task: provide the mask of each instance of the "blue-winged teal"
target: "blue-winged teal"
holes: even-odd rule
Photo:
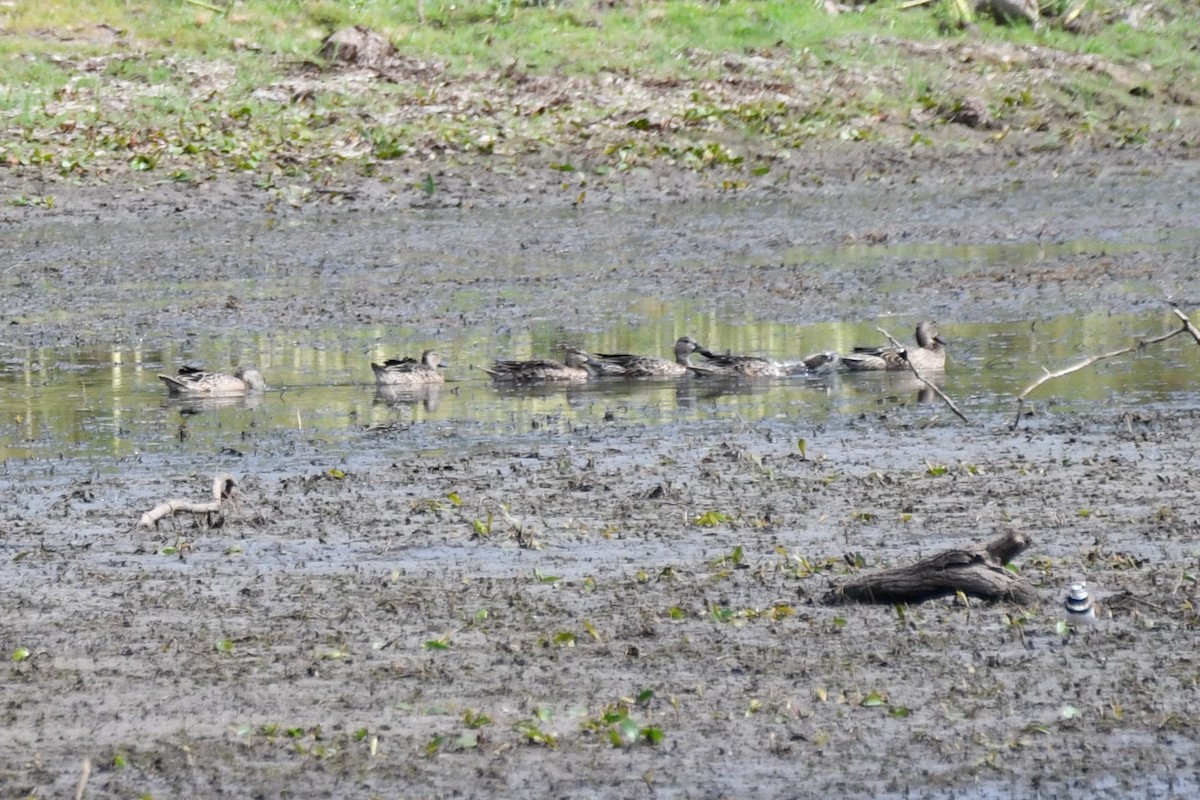
[[[202,397],[229,397],[265,391],[266,386],[263,376],[256,369],[240,367],[231,375],[223,373],[205,371],[184,365],[175,375],[157,375],[166,386],[169,394],[173,396]]]
[[[853,371],[884,370],[906,370],[909,362],[919,371],[939,371],[945,368],[945,341],[940,337],[936,324],[931,321],[922,321],[916,329],[917,348],[898,348],[894,346],[873,348],[863,347],[856,347],[853,353],[843,356],[841,361],[846,368]]]
[[[839,359],[838,354],[832,352],[818,353],[796,361],[778,362],[769,359],[753,356],[736,356],[728,354],[716,354],[703,350],[698,350],[709,360],[704,364],[688,366],[694,374],[701,376],[748,378],[768,378],[826,374],[835,366]]]
[[[626,354],[593,354],[588,363],[598,375],[606,377],[645,378],[661,377],[666,378],[678,378],[687,375],[691,366],[690,357],[693,352],[704,354],[708,352],[690,336],[683,336],[676,341],[674,349],[675,360],[671,361],[655,356],[646,356]]]
[[[565,362],[546,360],[515,361],[511,360],[496,360],[490,368],[482,368],[497,382],[522,383],[554,382],[585,382],[590,379],[591,374],[585,365],[589,362],[589,355],[584,351],[574,348],[566,348]]]
[[[840,360],[839,354],[835,352],[823,352],[814,354],[800,360],[784,362],[782,365],[789,375],[802,376],[821,376],[836,373],[836,367]]]
[[[435,350],[425,350],[419,360],[410,357],[386,360],[383,365],[372,363],[371,367],[375,375],[377,386],[416,386],[444,383],[444,378],[438,367],[443,366]]]
[[[709,352],[702,352],[708,360],[706,363],[688,366],[691,372],[702,377],[759,378],[787,377],[790,373],[785,365],[765,358],[750,356],[736,356],[728,354],[717,354]]]

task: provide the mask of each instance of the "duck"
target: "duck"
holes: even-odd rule
[[[175,375],[158,374],[158,378],[165,384],[170,396],[198,397],[230,397],[263,392],[267,388],[265,380],[260,372],[252,368],[240,367],[231,375],[225,373],[206,371],[183,365]]]
[[[490,368],[482,368],[496,382],[515,383],[560,382],[587,382],[592,375],[587,366],[591,358],[588,353],[577,348],[567,347],[564,362],[548,360],[496,360]]]
[[[419,360],[409,357],[398,359],[390,359],[381,364],[372,363],[371,367],[374,372],[377,386],[418,386],[444,383],[444,378],[438,367],[443,365],[434,349],[424,350]]]
[[[837,352],[829,351],[816,353],[799,360],[786,362],[782,364],[789,375],[804,376],[826,376],[836,373],[836,366],[840,363],[841,357]]]
[[[708,359],[707,363],[689,366],[689,370],[694,374],[701,377],[758,378],[788,377],[791,373],[786,365],[765,358],[753,356],[737,356],[729,354],[706,353],[701,353]]]
[[[944,371],[946,354],[944,348],[947,342],[941,338],[936,323],[926,320],[918,324],[915,334],[917,348],[900,348],[893,346],[873,348],[867,347],[856,347],[853,352],[842,357],[841,362],[848,370],[855,371],[890,370],[906,370],[910,364],[919,371]]]
[[[691,364],[690,357],[693,352],[711,357],[711,354],[690,336],[682,336],[676,342],[674,348],[675,360],[671,361],[657,356],[622,354],[592,354],[588,363],[599,376],[606,377],[643,378],[678,378],[688,375]]]

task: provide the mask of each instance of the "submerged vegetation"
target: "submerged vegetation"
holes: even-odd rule
[[[503,0],[457,2],[123,2],[100,0],[94,3],[20,4],[0,10],[0,118],[9,134],[0,146],[0,162],[23,174],[95,182],[141,173],[153,181],[197,182],[222,174],[248,174],[264,190],[291,184],[285,199],[303,202],[358,174],[434,194],[446,171],[465,170],[501,177],[542,169],[571,189],[642,167],[712,175],[719,188],[734,190],[788,167],[796,151],[871,143],[920,154],[1022,145],[1047,151],[1074,146],[1184,145],[1200,72],[1200,54],[1190,45],[1200,12],[1180,1],[1145,7],[1117,0],[1044,4],[1041,24],[1004,24],[983,15],[964,26],[956,3],[944,1],[913,8],[885,1],[834,14],[811,3],[764,2],[526,3]],[[321,47],[329,35],[357,24],[394,48],[369,64]],[[48,208],[53,201],[21,195],[9,202]]]

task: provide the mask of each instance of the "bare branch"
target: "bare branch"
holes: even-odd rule
[[[1052,372],[1043,366],[1044,374],[1024,389],[1017,397],[1017,413],[1009,429],[1014,430],[1019,426],[1026,396],[1049,380],[1071,374],[1101,361],[1113,358],[1154,344],[1158,344],[1182,333],[1189,332],[1200,342],[1200,337],[1188,318],[1176,309],[1175,313],[1184,320],[1184,325],[1176,330],[1148,339],[1140,339],[1128,346],[1104,353],[1091,356],[1074,365]]]
[[[1200,345],[1200,329],[1195,328],[1189,317],[1173,305],[1172,309],[1173,313],[1182,320],[1185,329]]]
[[[184,512],[196,514],[212,514],[220,512],[225,501],[230,498],[237,484],[233,476],[227,473],[219,473],[214,476],[212,490],[213,501],[198,503],[177,499],[172,499],[160,504],[142,516],[138,523],[139,527],[155,527],[162,518],[172,516],[177,512]]]
[[[901,344],[883,328],[877,327],[876,330],[886,338],[903,354],[905,362],[914,376],[921,382],[928,387],[964,422],[970,425],[970,420],[963,414],[952,400],[934,383],[925,378],[907,357],[907,348]]]

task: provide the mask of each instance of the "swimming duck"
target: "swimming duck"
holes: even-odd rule
[[[790,373],[785,365],[768,359],[754,356],[738,356],[705,352],[708,362],[701,364],[688,366],[691,372],[702,377],[760,378],[787,377]]]
[[[796,361],[785,362],[782,365],[789,375],[825,376],[836,372],[835,368],[840,361],[840,357],[838,353],[830,351],[817,353]]]
[[[190,366],[184,366],[174,375],[157,375],[166,385],[169,395],[174,396],[200,397],[235,396],[261,392],[266,389],[266,383],[261,373],[252,368],[240,367],[231,375],[225,373],[204,371]]]
[[[634,378],[648,378],[653,377],[676,378],[687,375],[691,366],[690,355],[696,351],[704,355],[711,355],[690,336],[683,336],[676,341],[674,349],[675,360],[671,361],[655,356],[646,356],[626,354],[593,354],[588,363],[600,376]]]
[[[438,369],[442,364],[435,350],[425,350],[419,360],[410,357],[386,360],[382,366],[372,362],[371,366],[375,376],[377,386],[416,386],[444,383],[444,377]]]
[[[856,347],[852,353],[842,357],[842,364],[851,371],[886,370],[907,370],[909,362],[919,371],[939,371],[945,368],[945,353],[944,346],[948,343],[940,337],[936,324],[931,321],[923,321],[917,326],[915,336],[918,346],[914,348],[898,348],[894,346],[873,348],[865,347]]]
[[[496,360],[491,368],[483,368],[496,382],[523,383],[549,382],[553,381],[566,382],[587,382],[591,374],[585,365],[589,363],[590,356],[586,352],[576,348],[567,348],[564,362],[545,360],[516,361],[512,360]]]

